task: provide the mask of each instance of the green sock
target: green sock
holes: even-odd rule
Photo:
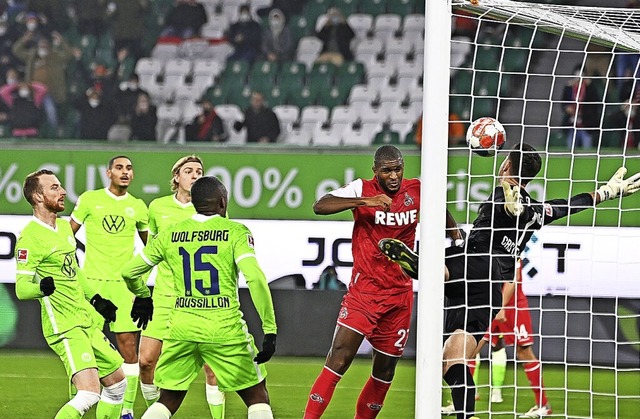
[[[495,388],[501,388],[505,381],[507,362],[507,356],[505,347],[500,349],[492,352],[491,357],[492,358],[491,379],[492,386]]]
[[[138,364],[130,364],[124,363],[122,366],[123,372],[125,373],[125,377],[127,381],[127,386],[124,397],[123,410],[127,412],[132,412],[134,405],[138,389],[139,375],[139,368]]]
[[[113,404],[107,403],[102,400],[98,402],[96,412],[96,419],[120,419],[121,415],[122,408],[122,404]]]
[[[57,413],[54,419],[78,419],[82,417],[79,411],[69,404],[65,404]]]
[[[206,398],[209,405],[209,408],[213,419],[224,419],[225,413],[225,394],[219,391],[218,386],[213,386],[206,383]]]

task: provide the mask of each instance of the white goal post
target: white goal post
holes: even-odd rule
[[[476,217],[478,206],[495,188],[494,173],[509,149],[524,141],[534,146],[542,156],[542,171],[527,189],[538,200],[562,198],[593,191],[608,180],[619,166],[626,166],[629,175],[640,171],[640,92],[640,46],[640,10],[617,7],[588,7],[503,0],[480,0],[477,6],[462,0],[425,0],[424,111],[421,157],[422,201],[417,337],[415,418],[440,418],[440,406],[450,392],[442,380],[442,326],[444,307],[442,275],[444,263],[443,234],[447,207],[459,223],[467,225]],[[611,201],[543,227],[524,255],[524,291],[528,295],[535,336],[534,351],[540,359],[554,417],[611,418],[635,417],[640,400],[640,287],[636,278],[640,268],[640,193],[620,200]],[[534,404],[533,393],[510,349],[507,377],[509,397],[503,404],[489,403],[490,381],[484,376],[477,385],[481,398],[475,409],[481,417],[518,417]],[[481,116],[495,116],[507,129],[506,151],[488,158],[473,154],[455,132]],[[566,379],[559,383],[554,376],[565,374]],[[490,362],[482,366],[490,371]]]

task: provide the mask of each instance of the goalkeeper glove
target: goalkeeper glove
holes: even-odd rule
[[[137,327],[142,329],[146,329],[148,322],[152,320],[153,310],[153,303],[151,297],[135,297],[135,298],[131,312],[131,317],[134,322],[137,322]]]
[[[627,171],[626,167],[620,167],[607,183],[599,188],[597,192],[600,198],[600,202],[616,198],[619,196],[626,196],[636,192],[640,189],[640,173],[637,173],[625,180],[623,178]]]
[[[270,360],[276,350],[276,334],[265,334],[263,339],[262,352],[261,350],[253,360],[258,364],[264,363]]]
[[[502,186],[505,198],[505,208],[507,212],[516,217],[522,214],[524,210],[524,206],[521,200],[521,196],[517,185],[512,188],[510,184],[506,181],[502,181]]]
[[[91,298],[90,302],[97,312],[102,315],[107,322],[115,322],[116,318],[116,314],[117,308],[111,301],[102,297],[98,293]]]
[[[40,291],[44,294],[42,295],[47,296],[52,295],[56,288],[57,287],[55,287],[53,278],[50,276],[48,276],[41,279],[39,284],[40,288]]]

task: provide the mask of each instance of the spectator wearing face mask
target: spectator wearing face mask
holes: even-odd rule
[[[131,139],[135,140],[150,141],[156,141],[157,108],[151,104],[151,100],[146,92],[140,91],[137,96],[137,98],[134,111],[131,118],[131,122],[132,134]]]
[[[264,30],[262,38],[262,51],[265,58],[269,61],[276,62],[289,61],[293,60],[295,46],[293,42],[291,33],[286,23],[284,14],[278,9],[272,9],[269,14],[268,19],[268,27]]]
[[[78,110],[80,114],[79,129],[79,135],[81,139],[107,139],[108,135],[109,129],[117,120],[117,116],[113,105],[102,100],[102,96],[98,90],[91,88],[86,91],[86,97],[77,104]]]
[[[59,33],[53,32],[51,41],[47,38],[40,38],[35,45],[29,48],[29,44],[35,35],[31,32],[27,32],[13,46],[13,54],[25,64],[25,80],[29,82],[38,82],[45,85],[52,100],[51,105],[54,108],[47,111],[50,115],[57,112],[59,117],[49,123],[57,126],[57,120],[66,117],[67,94],[66,69],[69,62],[74,56],[72,50]]]
[[[208,20],[206,11],[203,5],[194,0],[177,0],[175,5],[169,12],[165,18],[165,26],[160,37],[177,37],[183,39],[187,39],[199,36],[201,28],[206,24]]]
[[[11,130],[12,137],[38,137],[40,133],[40,127],[44,119],[43,101],[48,91],[45,86],[37,82],[29,83],[20,80],[16,83],[3,85],[0,89],[0,97],[6,106],[8,119]]]
[[[237,21],[230,25],[227,34],[227,38],[234,48],[234,53],[228,57],[229,60],[243,60],[253,62],[261,52],[261,46],[262,30],[259,23],[252,19],[249,7],[246,4],[239,7],[239,15]]]
[[[350,44],[355,34],[338,8],[332,7],[327,10],[325,25],[322,28],[316,35],[323,43],[321,53],[315,62],[330,62],[338,66],[342,65],[344,61],[349,61],[353,60],[353,54],[350,48]]]
[[[217,114],[211,101],[207,99],[202,99],[200,103],[202,109],[201,113],[194,118],[190,123],[185,126],[185,133],[186,141],[219,142],[226,141],[227,138],[224,129],[223,121],[221,119]]]

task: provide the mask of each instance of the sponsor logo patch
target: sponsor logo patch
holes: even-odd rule
[[[247,242],[249,247],[254,248],[254,239],[252,235],[247,235]]]
[[[344,319],[347,318],[348,314],[348,311],[346,307],[342,307],[340,311],[339,316],[340,319]]]
[[[323,404],[324,403],[324,399],[317,393],[314,393],[310,395],[310,399],[315,402]]]

